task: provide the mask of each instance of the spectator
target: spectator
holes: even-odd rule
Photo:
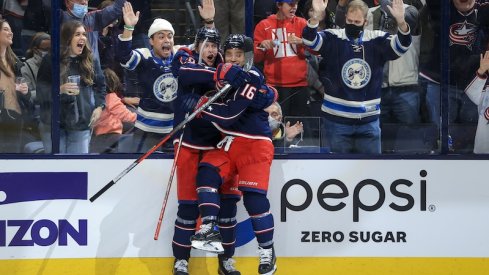
[[[99,39],[98,44],[101,66],[102,69],[110,68],[116,73],[119,79],[123,79],[124,71],[122,67],[115,57],[115,53],[117,46],[118,39],[118,35],[122,33],[118,28],[120,20],[116,19],[103,29],[99,34]],[[113,0],[104,0],[98,7],[99,11],[113,4]],[[108,88],[107,91],[111,91]],[[122,91],[117,91],[122,93]]]
[[[100,93],[93,90],[94,80],[94,66],[92,53],[88,42],[86,29],[80,21],[76,20],[72,20],[64,23],[61,28],[60,39],[60,78],[61,82],[60,91],[60,153],[81,154],[89,152],[90,134],[90,125],[97,122],[105,106],[105,93]],[[51,80],[51,56],[47,55],[43,60],[40,67],[38,75],[37,94],[41,107],[41,121],[43,125],[41,128],[43,140],[43,144],[50,144],[51,111],[51,102],[52,98],[50,86]],[[72,82],[68,82],[68,76],[79,76],[79,83]],[[45,149],[46,154],[51,151],[49,145]],[[94,98],[95,104],[91,103]]]
[[[30,94],[31,94],[30,99],[29,109],[26,109],[23,115],[24,119],[24,133],[25,143],[31,141],[40,140],[39,131],[39,110],[40,106],[36,94],[36,86],[38,70],[44,56],[48,54],[51,48],[51,37],[46,33],[40,32],[35,34],[30,42],[30,46],[26,53],[26,60],[21,68],[21,74],[25,79],[29,88]]]
[[[392,7],[388,7],[398,26],[397,35],[390,35],[384,32],[365,30],[368,7],[362,0],[352,0],[347,7],[345,28],[338,30],[328,30],[317,32],[316,29],[321,18],[317,17],[323,12],[327,5],[327,0],[313,0],[314,16],[310,18],[303,34],[304,43],[313,50],[319,52],[324,58],[320,67],[320,76],[325,88],[325,94],[322,107],[324,121],[324,130],[332,152],[339,153],[369,153],[380,154],[381,150],[379,116],[380,112],[380,96],[384,63],[398,58],[407,51],[411,43],[411,38],[409,26],[404,19],[404,6],[401,0],[394,0]]]
[[[384,67],[384,72],[381,95],[381,123],[393,123],[412,124],[420,122],[420,103],[421,99],[418,84],[420,41],[419,12],[415,7],[410,5],[404,4],[405,10],[405,20],[408,24],[411,30],[412,42],[411,46],[405,54],[396,60],[388,61]],[[367,24],[365,29],[374,30],[380,30],[394,35],[397,31],[397,25],[394,19],[388,10],[387,5],[391,5],[391,0],[382,0],[380,5],[369,9],[367,16]],[[346,9],[338,7],[337,12],[341,12]],[[337,22],[340,26],[344,26],[344,22]],[[339,15],[338,18],[344,18],[344,15]]]
[[[324,10],[324,15],[320,15],[325,19],[321,21],[319,25],[318,30],[321,30],[329,28],[337,28],[337,26],[335,22],[335,16],[336,1],[328,1],[328,5],[325,11]],[[312,0],[309,0],[305,1],[301,10],[302,10],[301,14],[307,21],[312,15],[313,11],[312,4]]]
[[[168,133],[173,129],[173,101],[176,97],[177,93],[177,81],[171,73],[170,64],[173,58],[174,44],[173,38],[175,33],[171,23],[164,19],[157,18],[153,22],[147,34],[150,39],[152,49],[142,48],[131,51],[132,32],[138,22],[140,13],[134,12],[130,3],[126,2],[123,7],[124,19],[124,31],[119,37],[117,52],[117,58],[121,63],[125,69],[136,72],[143,92],[137,111],[137,118],[133,134],[133,152],[146,152],[156,144]],[[168,149],[172,147],[170,142],[165,145]]]
[[[124,104],[118,94],[121,94],[122,90],[122,85],[118,76],[112,69],[105,69],[104,73],[107,85],[108,92],[105,98],[106,102],[106,107],[102,112],[100,119],[95,125],[93,125],[95,136],[92,137],[91,146],[91,152],[98,153],[117,153],[119,141],[122,135],[123,127],[123,122],[135,123],[136,119],[136,113],[130,111]]]
[[[459,123],[475,125],[478,119],[477,107],[465,94],[464,90],[473,78],[473,72],[478,68],[479,56],[484,50],[484,34],[482,29],[489,26],[489,4],[473,0],[452,0],[450,11],[449,42],[450,54],[449,59],[450,71],[448,95],[449,99],[448,114],[449,123]],[[440,50],[440,30],[441,18],[439,1],[427,0],[427,11],[433,31],[423,35],[422,43],[432,44],[431,51],[423,56],[422,63],[421,75],[427,82],[426,102],[430,120],[440,127],[440,83],[441,79],[440,72],[441,57]]]
[[[302,122],[297,121],[293,126],[289,121],[284,124],[282,121],[282,111],[279,102],[275,102],[264,110],[269,114],[268,120],[272,133],[272,140],[275,147],[285,147],[289,144],[293,142],[297,135],[303,132],[303,126]]]
[[[284,116],[306,116],[310,114],[308,103],[309,98],[307,78],[307,65],[305,53],[305,48],[302,44],[302,31],[306,24],[306,19],[295,16],[298,0],[276,0],[278,11],[274,14],[263,20],[255,27],[254,36],[255,51],[254,49],[255,62],[264,62],[264,73],[268,84],[269,84],[277,89]]]
[[[28,1],[25,11],[23,19],[23,28],[21,32],[22,40],[23,52],[26,52],[28,46],[31,42],[34,35],[39,32],[50,33],[51,8],[51,1],[47,0],[39,0],[35,1],[31,0],[32,1]]]
[[[104,76],[101,68],[98,44],[99,33],[107,26],[122,16],[122,7],[127,0],[116,0],[112,5],[108,6],[101,10],[96,10],[88,13],[88,0],[64,0],[66,7],[66,11],[63,11],[61,18],[61,23],[72,20],[76,20],[82,22],[87,29],[87,34],[92,52],[93,52],[93,59],[95,71],[95,82],[94,89],[99,93],[105,93],[106,90]]]
[[[23,57],[25,53],[23,50],[22,38],[20,34],[23,28],[23,19],[28,0],[4,0],[4,17],[10,24],[12,30],[15,34],[12,49],[17,56]]]
[[[489,51],[486,51],[484,55],[481,55],[479,68],[476,73],[476,76],[466,89],[466,94],[472,101],[472,102],[478,106],[478,121],[475,138],[473,152],[477,154],[489,154],[489,92],[489,88],[487,85],[487,81],[489,73]]]
[[[40,32],[35,34],[32,38],[29,49],[26,52],[26,57],[27,59],[24,66],[21,69],[22,76],[25,77],[27,83],[29,87],[31,94],[31,100],[36,104],[36,84],[39,67],[44,56],[45,56],[50,52],[51,48],[51,39],[49,34],[42,32]]]
[[[12,50],[11,46],[13,42],[13,33],[8,22],[4,19],[0,19],[0,107],[0,153],[21,153],[22,145],[22,139],[23,119],[22,115],[30,101],[30,95],[27,84],[16,85],[16,76],[20,76],[20,61]]]

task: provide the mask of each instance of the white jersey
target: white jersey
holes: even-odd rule
[[[478,106],[478,113],[479,115],[474,144],[474,153],[479,154],[489,154],[489,86],[486,87],[487,77],[476,76],[466,88],[465,92],[470,99],[474,103]]]

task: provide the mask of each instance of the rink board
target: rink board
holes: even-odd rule
[[[485,274],[489,268],[489,219],[489,184],[482,174],[487,169],[489,161],[479,160],[275,160],[272,169],[269,197],[275,221],[275,246],[278,256],[279,274]],[[144,161],[92,204],[87,199],[133,162],[130,160],[0,160],[0,274],[50,274],[165,274],[164,270],[171,270],[172,260],[171,241],[176,210],[176,183],[172,189],[158,242],[152,239],[173,160],[152,160]],[[236,258],[242,274],[256,274],[257,263],[256,244],[247,214],[239,204]],[[192,274],[216,274],[216,259],[211,255],[194,251],[190,267]]]

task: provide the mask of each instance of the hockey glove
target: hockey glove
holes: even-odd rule
[[[243,86],[252,79],[250,77],[245,71],[243,71],[241,67],[236,65],[232,65],[231,63],[222,63],[217,66],[216,71],[214,75],[214,80],[217,82],[221,81],[225,81],[229,83],[233,88],[239,88]]]
[[[195,63],[192,52],[191,50],[185,47],[181,47],[175,54],[172,60],[171,65],[171,70],[174,77],[178,77],[178,73],[180,69],[181,66],[186,64],[189,63]]]
[[[187,113],[192,112],[195,108],[201,96],[193,93],[187,93],[185,94],[180,96],[181,98],[180,102],[179,109]]]
[[[265,85],[266,89],[261,89],[256,92],[249,106],[251,108],[259,110],[264,109],[271,105],[272,103],[276,101],[278,97],[275,89],[267,86],[266,87]]]

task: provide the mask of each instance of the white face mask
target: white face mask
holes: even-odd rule
[[[47,55],[48,53],[48,51],[41,51],[40,49],[39,53],[40,52],[41,57],[43,57]]]
[[[268,116],[268,119],[269,125],[272,131],[273,131],[279,128],[282,123],[282,122],[277,120],[270,116]]]

